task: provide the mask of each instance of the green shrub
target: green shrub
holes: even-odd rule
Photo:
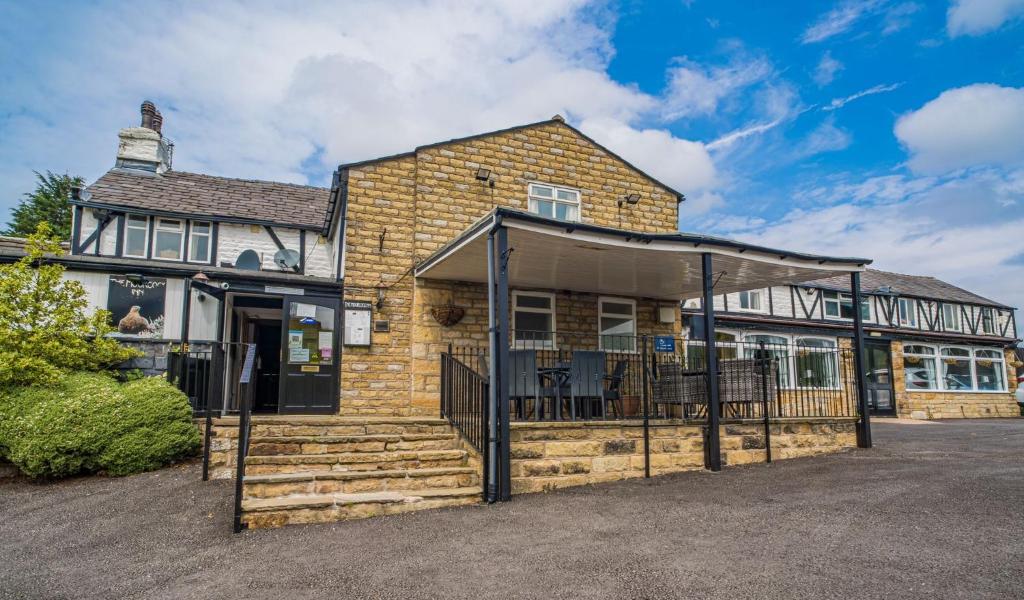
[[[158,376],[122,383],[105,374],[78,372],[60,377],[51,385],[0,389],[0,453],[27,475],[34,477],[61,477],[80,473],[103,472],[119,476],[151,470],[196,453],[201,444],[199,433],[191,421],[191,411],[185,395]]]

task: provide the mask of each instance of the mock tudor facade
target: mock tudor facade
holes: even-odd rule
[[[1018,363],[1014,348],[1017,343],[1015,309],[934,278],[869,269],[862,274],[863,298],[861,313],[867,337],[865,342],[868,400],[873,414],[921,419],[992,417],[1012,417],[1020,414],[1014,398]],[[829,278],[797,285],[771,287],[715,296],[718,339],[732,343],[749,344],[762,341],[809,347],[849,345],[854,310],[848,282],[841,278]],[[701,311],[699,300],[684,302],[684,320],[699,332]],[[790,368],[782,378],[795,379],[800,375]],[[781,381],[783,387],[800,385],[798,381]]]

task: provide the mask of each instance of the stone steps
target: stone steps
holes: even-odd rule
[[[475,504],[480,502],[481,491],[479,485],[462,488],[431,489],[347,494],[342,493],[310,494],[273,498],[244,500],[242,504],[244,522],[248,528],[265,528],[304,523],[322,523],[395,514],[419,510]]]
[[[445,450],[459,448],[459,439],[453,431],[445,433],[335,436],[336,435],[272,436],[254,436],[250,438],[249,456],[331,454],[354,452],[414,451],[423,450]]]
[[[257,416],[253,419],[243,487],[243,521],[250,527],[273,527],[294,523],[327,522],[474,503],[480,501],[481,487],[478,458],[447,422],[439,419]]]
[[[368,471],[389,469],[434,468],[466,466],[468,458],[468,451],[460,449],[444,450],[399,451],[385,452],[360,452],[327,454],[248,456],[246,460],[246,473],[254,475],[281,473],[293,473],[315,471]]]
[[[247,475],[244,480],[244,499],[267,498],[315,494],[349,494],[375,492],[452,488],[462,488],[479,485],[479,475],[476,469],[469,467],[428,468],[363,471],[308,471],[296,473],[283,473],[264,475]]]

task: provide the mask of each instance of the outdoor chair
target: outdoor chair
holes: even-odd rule
[[[526,419],[530,413],[528,403],[532,400],[532,413],[535,420],[540,418],[543,398],[555,396],[555,388],[542,386],[537,365],[537,352],[533,350],[511,350],[509,354],[509,401],[515,403],[515,413],[517,418]]]
[[[768,364],[762,373],[763,359],[750,358],[748,359],[729,359],[720,361],[719,369],[721,382],[722,416],[728,418],[753,418],[760,415],[760,411],[754,408],[763,404],[765,386],[767,386],[767,398],[771,401],[775,400],[777,388],[776,384],[778,368],[776,361],[768,359]]]
[[[584,418],[590,418],[592,411],[591,403],[596,401],[603,402],[605,393],[604,384],[606,374],[605,359],[606,354],[602,351],[574,351],[570,362],[568,387],[570,402],[570,413],[573,420],[577,418],[577,405],[584,409]],[[578,404],[579,400],[583,404]]]
[[[601,406],[602,418],[607,418],[606,410],[609,402],[612,404],[613,413],[617,419],[624,418],[621,394],[621,387],[625,377],[628,365],[628,361],[624,360],[619,360],[616,364],[611,375],[604,378],[609,382],[608,388],[604,390],[603,400]]]
[[[706,382],[706,373],[700,372],[685,372],[682,364],[675,362],[656,364],[652,386],[652,400],[655,405],[663,405],[667,407],[675,405],[680,406],[680,416],[687,418],[700,414],[706,402],[707,387]]]

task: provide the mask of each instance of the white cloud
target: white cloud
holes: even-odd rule
[[[854,27],[862,18],[876,9],[880,2],[876,0],[850,0],[842,3],[824,14],[804,31],[801,40],[804,44],[820,42],[848,31]]]
[[[947,12],[947,27],[950,37],[956,37],[966,35],[980,35],[997,29],[1007,22],[1024,15],[1024,0],[953,0]]]
[[[783,118],[779,118],[772,121],[764,123],[756,124],[730,132],[707,144],[707,149],[712,150],[726,148],[737,142],[756,135],[762,134],[775,128],[783,122]]]
[[[852,142],[852,137],[848,132],[836,126],[834,117],[830,115],[793,148],[792,160],[797,160],[822,153],[842,150],[848,147]]]
[[[580,0],[541,3],[527,11],[516,0],[450,3],[439,0],[390,6],[375,2],[348,2],[343,12],[332,2],[302,3],[302,11],[240,2],[146,6],[145,17],[106,5],[73,4],[60,22],[42,18],[42,9],[20,8],[0,25],[0,69],[7,85],[0,103],[0,193],[7,203],[32,186],[32,169],[67,170],[93,180],[113,164],[119,128],[137,123],[139,101],[152,98],[164,113],[164,132],[176,142],[175,168],[231,176],[324,184],[336,164],[413,149],[417,145],[544,119],[559,113],[630,160],[685,192],[707,189],[716,181],[715,167],[703,146],[650,127],[663,113],[667,101],[611,79],[605,70],[614,51],[610,43],[610,19],[601,10]],[[56,42],[19,59],[10,50],[22,29]],[[689,90],[689,102],[702,107],[720,101],[720,91]],[[76,36],[63,35],[67,22],[75,23]]]
[[[684,58],[677,59],[677,65],[670,68],[668,72],[668,85],[665,95],[664,117],[668,120],[675,120],[680,118],[712,114],[719,110],[720,104],[733,98],[739,91],[769,78],[774,73],[771,64],[764,58],[747,59],[736,55],[727,65],[707,67]]]
[[[1001,87],[993,84],[977,84],[946,91],[919,109],[901,116],[895,126],[894,133],[910,154],[909,165],[913,170],[923,173],[939,173],[979,165],[1016,165],[1024,161],[1024,88]]]
[[[885,93],[897,89],[903,85],[903,82],[886,85],[882,84],[871,87],[842,98],[835,98],[827,105],[821,108],[825,111],[833,111],[838,109],[853,101],[863,97],[881,93]]]
[[[813,75],[814,81],[820,86],[825,86],[831,83],[835,78],[837,73],[843,68],[843,64],[832,57],[831,52],[826,51],[823,55],[817,66]]]
[[[883,19],[883,24],[882,35],[889,35],[895,33],[904,29],[910,25],[912,16],[921,10],[922,7],[918,4],[913,2],[905,2],[891,7],[886,10]]]

